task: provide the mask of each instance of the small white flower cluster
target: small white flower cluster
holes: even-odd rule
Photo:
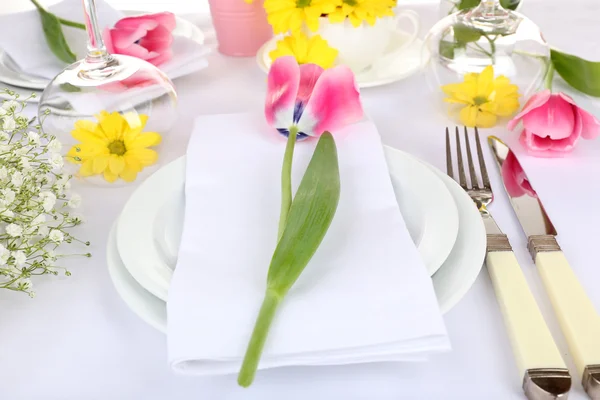
[[[72,210],[80,205],[81,199],[78,195],[69,193],[71,176],[62,172],[63,158],[60,153],[61,145],[57,139],[42,132],[39,125],[34,125],[22,113],[26,103],[17,101],[18,97],[8,90],[3,92],[14,96],[14,100],[4,100],[0,105],[0,288],[26,292],[33,296],[31,276],[47,274],[57,275],[59,270],[63,270],[66,275],[70,275],[69,271],[59,266],[58,261],[68,255],[55,253],[63,243],[81,242],[66,231],[82,223],[82,218],[72,214]],[[81,255],[90,257],[89,253]]]

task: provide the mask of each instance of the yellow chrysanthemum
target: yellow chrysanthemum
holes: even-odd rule
[[[377,18],[394,15],[393,8],[395,4],[394,0],[343,0],[334,11],[329,14],[329,20],[333,23],[342,23],[347,17],[355,28],[365,22],[372,26],[375,24]]]
[[[466,74],[462,83],[444,85],[441,89],[448,97],[443,100],[447,102],[464,106],[460,109],[459,119],[465,126],[485,128],[495,126],[498,116],[507,117],[515,113],[519,108],[519,98],[518,87],[510,82],[508,78],[501,75],[494,78],[493,66],[488,66],[480,73],[470,73]]]
[[[74,138],[80,142],[72,147],[67,154],[67,160],[80,165],[79,175],[85,177],[96,175],[102,175],[107,182],[114,182],[119,178],[129,182],[134,181],[141,170],[145,167],[154,164],[158,158],[157,152],[148,148],[157,145],[161,142],[161,136],[154,132],[142,132],[147,122],[148,115],[128,114],[122,115],[117,112],[109,113],[103,110],[97,117],[98,123],[87,120],[80,120],[75,123],[75,127],[71,133]]]
[[[305,64],[310,63],[319,65],[324,69],[332,67],[338,55],[338,50],[331,47],[328,44],[320,35],[315,35],[309,39],[304,33],[299,32],[292,35],[287,36],[277,42],[277,46],[275,50],[271,51],[269,55],[272,61],[284,56],[294,56],[298,64]]]
[[[319,19],[322,14],[327,14],[335,10],[338,0],[265,0],[264,5],[267,15],[268,22],[273,28],[275,34],[284,33],[288,31],[295,32],[299,31],[302,27],[303,23],[313,32],[317,31],[319,24]]]

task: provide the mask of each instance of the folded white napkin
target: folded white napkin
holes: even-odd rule
[[[12,58],[23,72],[49,79],[53,78],[67,66],[53,54],[46,43],[38,11],[33,10],[16,13],[0,15],[0,47]],[[203,69],[207,66],[206,56],[210,52],[210,48],[193,40],[175,34],[172,46],[173,57],[158,67],[172,79]],[[64,0],[59,3],[49,7],[48,10],[61,18],[77,22],[83,22],[84,14],[80,0]],[[84,31],[62,25],[69,46],[80,60],[85,56],[87,35]],[[112,27],[117,21],[126,15],[115,9],[102,0],[96,0],[98,20],[101,30],[108,26]]]
[[[336,133],[341,177],[341,198],[332,224],[321,246],[283,302],[274,320],[259,368],[299,365],[323,365],[424,359],[429,354],[449,349],[449,343],[430,279],[406,228],[395,197],[377,130],[371,122],[361,122]],[[168,310],[168,340],[169,362],[177,372],[194,374],[224,374],[238,372],[265,290],[267,272],[276,241],[280,203],[280,174],[285,142],[259,115],[240,114],[207,116],[197,118],[187,154],[185,221],[178,261],[169,293]],[[316,139],[297,143],[294,156],[293,185],[297,187],[316,145]]]

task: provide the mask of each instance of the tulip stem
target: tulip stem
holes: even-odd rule
[[[252,384],[265,343],[271,325],[276,311],[282,298],[275,292],[268,289],[266,293],[252,333],[238,377],[238,384],[243,387],[248,387]]]
[[[544,83],[546,89],[552,90],[553,80],[555,68],[552,62],[550,62],[545,78]]]
[[[291,127],[289,133],[284,156],[281,179],[281,205],[278,234],[278,242],[281,237],[285,228],[289,211],[292,201],[292,187],[291,178],[293,154],[298,130],[296,127]]]

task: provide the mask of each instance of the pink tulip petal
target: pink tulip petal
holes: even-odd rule
[[[578,113],[580,114],[582,122],[582,129],[581,136],[585,139],[593,139],[597,137],[600,133],[600,122],[593,115],[582,109],[578,107]]]
[[[170,31],[174,30],[176,26],[176,18],[174,14],[170,12],[162,12],[160,13],[152,14],[153,18],[161,25],[166,28]]]
[[[276,128],[283,129],[289,128],[293,123],[293,118],[296,98],[300,82],[300,69],[293,55],[276,59],[271,66],[268,76],[267,93],[265,104],[265,116],[268,123]]]
[[[538,157],[542,157],[547,158],[560,156],[546,148],[540,148],[533,145],[533,139],[536,135],[531,135],[525,130],[523,130],[520,137],[520,141],[529,154]]]
[[[575,111],[574,106],[567,102],[560,96],[553,94],[544,105],[531,110],[523,116],[523,124],[526,129],[535,133],[540,136],[547,136],[551,139],[557,140],[567,138],[572,135],[576,128],[581,129],[581,126],[577,127],[575,121]]]
[[[596,137],[600,132],[600,123],[594,116],[590,114],[586,111],[579,107],[571,97],[561,92],[557,93],[560,98],[569,103],[573,106],[575,112],[580,114],[582,119],[581,136],[585,139],[592,139]]]
[[[127,17],[120,20],[115,23],[114,28],[121,30],[132,30],[140,28],[147,30],[155,29],[160,24],[151,18],[146,18],[146,16],[142,16],[140,17]]]
[[[145,60],[151,57],[157,56],[156,54],[152,54],[146,49],[137,44],[133,44],[125,48],[116,48],[115,51],[117,54],[121,54],[130,56],[138,58]]]
[[[311,136],[317,136],[326,131],[332,131],[340,128],[345,125],[359,121],[363,116],[363,111],[360,99],[360,95],[352,71],[346,66],[338,66],[324,71],[317,82],[309,99],[304,112],[298,124],[301,132]]]
[[[114,47],[120,49],[124,49],[136,42],[142,39],[146,34],[147,30],[141,27],[133,29],[113,29],[112,31],[113,41]]]
[[[171,59],[172,57],[172,51],[169,49],[165,50],[164,49],[161,53],[154,57],[147,60],[149,62],[156,66],[158,66]]]
[[[527,114],[532,110],[542,106],[547,102],[551,95],[551,91],[547,89],[533,95],[529,99],[524,106],[520,113],[518,114],[508,122],[507,127],[509,130],[513,130],[520,120]]]
[[[313,90],[317,82],[324,71],[323,68],[315,64],[301,64],[300,67],[300,82],[296,99],[296,103],[300,102],[306,105],[311,97]]]
[[[105,28],[102,34],[102,36],[107,52],[110,53],[114,54],[115,50],[112,39],[112,33],[111,29],[107,28]]]
[[[166,49],[170,48],[173,38],[169,30],[162,26],[157,26],[155,29],[148,31],[146,35],[138,42],[141,46],[146,48],[150,51],[160,52]]]

